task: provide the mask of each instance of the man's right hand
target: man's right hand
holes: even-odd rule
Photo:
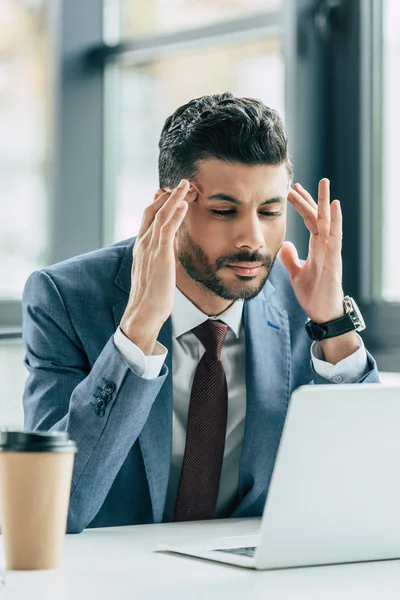
[[[163,324],[171,315],[175,299],[176,275],[174,244],[176,234],[187,212],[189,199],[194,200],[193,196],[188,198],[189,186],[188,180],[182,180],[175,190],[161,194],[150,206],[146,207],[136,242],[133,249],[133,260],[131,276],[131,289],[127,306],[120,324],[121,331],[148,356],[152,354],[159,332]]]

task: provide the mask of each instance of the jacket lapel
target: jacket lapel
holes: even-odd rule
[[[144,461],[152,505],[154,523],[162,522],[171,462],[172,448],[172,411],[173,407],[172,384],[172,333],[171,318],[164,323],[157,340],[166,347],[169,352],[165,363],[168,369],[168,375],[158,395],[155,400],[145,425],[139,437],[139,441]],[[115,281],[116,285],[129,293],[130,287],[130,276],[132,260],[132,245],[126,251]],[[119,324],[127,303],[128,296],[125,301],[116,304],[113,308],[115,327]]]
[[[239,474],[239,502],[232,517],[259,515],[262,511],[268,488],[287,410],[290,392],[291,355],[290,346],[290,333],[287,311],[273,305],[270,298],[275,288],[268,280],[263,292],[254,299],[245,303],[243,316],[246,335],[246,387],[247,395],[246,420]]]

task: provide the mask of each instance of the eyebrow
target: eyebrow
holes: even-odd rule
[[[232,203],[236,205],[242,205],[243,203],[237,198],[228,194],[222,193],[217,193],[208,197],[209,200],[223,201],[227,201]],[[275,197],[270,199],[266,200],[260,204],[260,206],[279,203],[284,203],[284,197]]]

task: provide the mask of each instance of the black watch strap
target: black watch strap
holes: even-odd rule
[[[306,322],[305,326],[308,336],[315,341],[319,341],[339,336],[349,332],[355,330],[356,328],[349,314],[345,314],[344,316],[326,323],[319,323],[309,320]]]

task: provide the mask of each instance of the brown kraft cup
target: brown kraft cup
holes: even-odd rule
[[[44,569],[53,569],[59,567],[67,520],[74,456],[77,450],[76,445],[69,437],[67,433],[59,432],[22,432],[0,431],[0,515],[7,569],[25,570]]]

